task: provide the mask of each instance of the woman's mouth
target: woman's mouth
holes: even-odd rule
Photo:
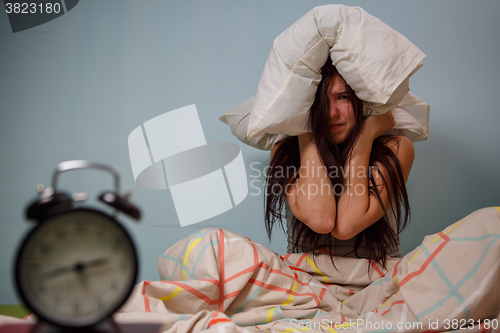
[[[334,124],[330,124],[329,127],[331,131],[336,131],[340,129],[343,125],[338,123],[332,123]]]

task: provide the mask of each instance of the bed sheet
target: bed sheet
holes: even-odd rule
[[[335,268],[326,253],[314,257],[310,254],[291,254],[281,256],[239,234],[219,229],[204,229],[182,240],[162,254],[158,262],[160,281],[144,281],[137,286],[133,296],[118,316],[121,320],[148,313],[164,323],[167,332],[219,332],[223,326],[225,332],[292,332],[296,331],[319,332],[402,332],[455,331],[459,326],[467,327],[466,332],[494,332],[499,319],[500,304],[500,206],[477,211],[436,234],[425,237],[420,246],[400,260],[390,259],[385,269],[368,260],[335,257]]]
[[[390,259],[385,268],[365,259],[335,257],[333,266],[328,253],[313,256],[309,253],[279,255],[242,235],[221,229],[204,229],[180,241],[162,254],[158,261],[160,281],[143,281],[137,285],[128,301],[115,316],[116,321],[123,323],[161,323],[163,332],[181,333],[194,332],[440,332],[448,331],[479,332],[499,332],[500,310],[500,207],[492,207],[476,211],[437,234],[426,236],[421,245],[400,260]],[[0,326],[17,320],[0,316]]]

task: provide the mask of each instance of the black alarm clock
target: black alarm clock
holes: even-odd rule
[[[53,174],[52,187],[39,189],[40,195],[26,210],[27,219],[36,221],[37,225],[27,234],[19,248],[15,262],[15,281],[18,292],[25,305],[43,322],[72,331],[77,329],[94,327],[108,318],[125,303],[136,283],[138,271],[138,262],[136,249],[130,235],[116,219],[117,212],[122,212],[135,219],[140,220],[140,211],[130,203],[127,196],[121,197],[119,186],[119,176],[116,170],[108,166],[81,160],[60,163]],[[58,176],[64,171],[90,168],[110,172],[114,178],[114,191],[102,193],[99,197],[100,201],[115,208],[116,212],[113,216],[97,209],[86,207],[76,207],[74,202],[82,200],[82,195],[71,196],[57,190]]]

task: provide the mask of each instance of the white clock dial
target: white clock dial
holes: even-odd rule
[[[42,222],[28,235],[19,252],[16,270],[16,278],[21,295],[25,302],[37,315],[50,322],[65,326],[86,326],[94,324],[110,315],[120,307],[128,296],[136,281],[137,269],[137,260],[133,244],[127,233],[115,220],[100,212],[88,209],[76,209],[57,215]]]

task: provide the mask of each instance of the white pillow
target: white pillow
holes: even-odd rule
[[[271,134],[265,133],[250,140],[247,137],[247,132],[250,112],[254,97],[251,98],[226,112],[224,115],[219,118],[222,122],[228,124],[233,134],[242,142],[253,147],[263,150],[271,150],[275,143],[283,138],[287,137],[287,135],[279,134]]]
[[[429,139],[429,122],[430,106],[414,95],[407,93],[402,102],[396,107],[391,110],[394,117],[396,124],[392,129],[385,133],[385,135],[403,135],[409,138],[412,142],[416,142]]]
[[[400,104],[392,109],[396,124],[393,129],[385,133],[388,135],[403,135],[409,138],[413,142],[427,140],[429,131],[429,118],[430,106],[411,93],[407,93]],[[232,132],[239,140],[246,144],[261,150],[271,150],[275,143],[290,135],[265,133],[248,140],[247,133],[250,112],[254,97],[252,97],[241,104],[231,109],[218,119],[229,125]],[[364,115],[375,114],[371,107],[364,103]]]
[[[314,8],[276,38],[262,74],[255,97],[227,112],[221,119],[230,125],[238,123],[236,128],[231,127],[232,131],[244,142],[261,149],[270,149],[274,140],[273,134],[288,135],[298,135],[307,131],[308,112],[314,100],[316,90],[321,78],[320,70],[329,56],[339,72],[360,99],[365,100],[366,110],[374,114],[384,113],[399,104],[408,91],[408,79],[421,65],[425,55],[403,36],[360,8],[340,5],[328,5]],[[241,116],[239,121],[235,120],[236,113]],[[244,126],[248,132],[243,134]]]

